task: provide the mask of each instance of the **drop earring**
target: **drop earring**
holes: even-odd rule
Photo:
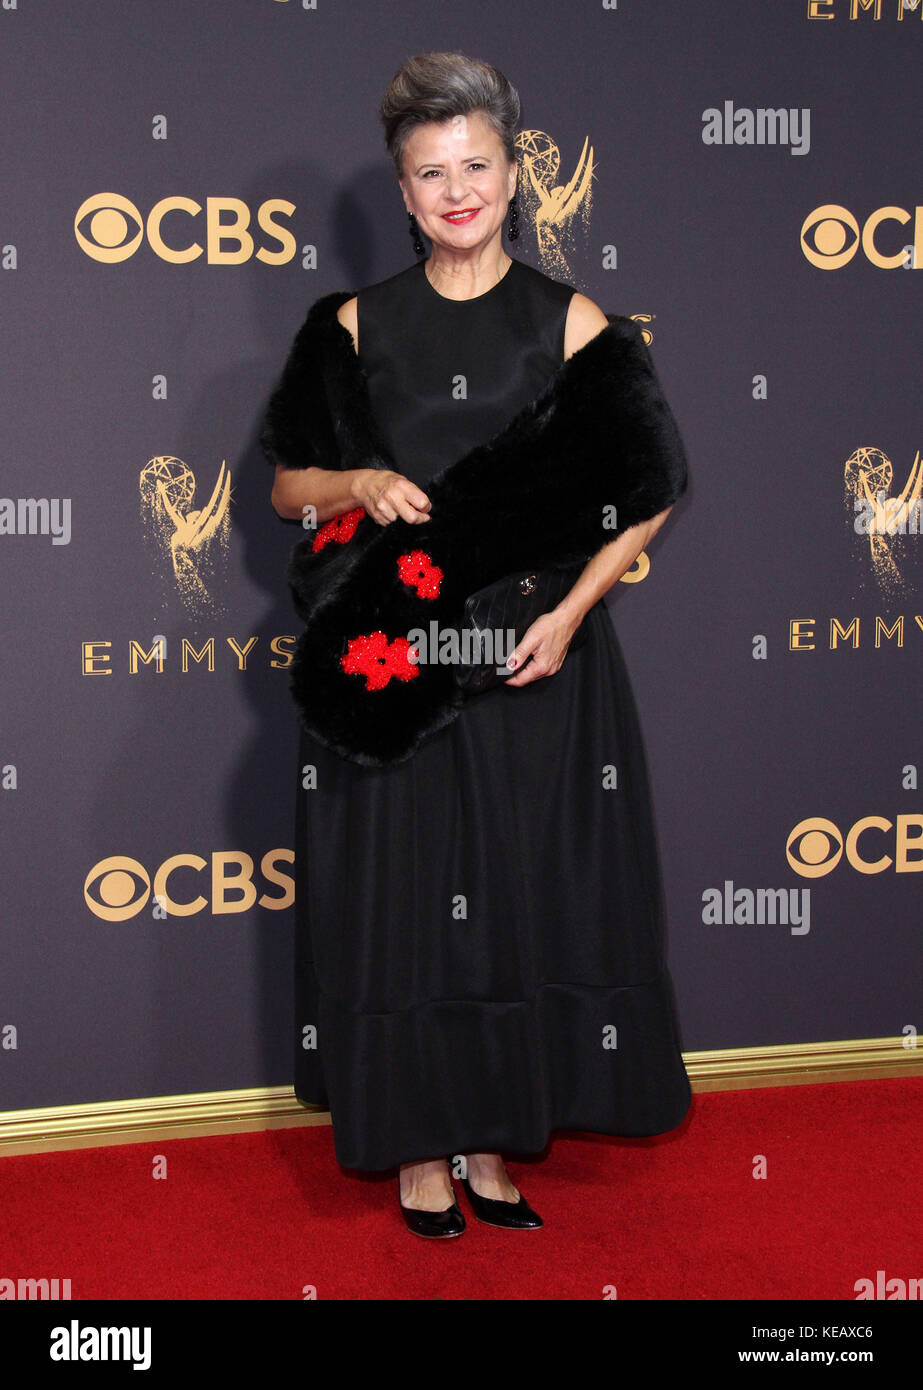
[[[419,256],[425,255],[425,246],[421,239],[421,233],[414,214],[409,211],[409,232],[413,240],[414,252]]]
[[[516,199],[516,194],[509,202],[509,222],[508,237],[511,242],[519,238],[519,214]]]

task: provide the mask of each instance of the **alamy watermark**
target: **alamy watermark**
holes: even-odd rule
[[[67,545],[71,537],[71,498],[0,498],[0,535],[51,535],[53,545]]]
[[[411,646],[408,658],[415,665],[436,664],[495,665],[498,671],[509,670],[506,664],[516,647],[516,634],[513,628],[499,629],[441,628],[436,620],[432,620],[426,628],[413,628],[406,634]]]

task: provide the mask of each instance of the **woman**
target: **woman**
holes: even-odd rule
[[[562,602],[532,623],[509,660],[514,676],[466,702],[461,713],[401,762],[382,767],[358,765],[302,730],[296,836],[296,1093],[302,1101],[330,1105],[338,1161],[367,1171],[397,1168],[403,1220],[416,1235],[447,1237],[466,1229],[450,1178],[449,1160],[463,1160],[462,1186],[477,1218],[487,1224],[533,1230],[543,1223],[505,1171],[503,1152],[538,1153],[554,1128],[643,1136],[672,1130],[685,1117],[691,1094],[676,1035],[670,978],[664,961],[661,888],[640,730],[621,652],[602,599],[663,524],[669,505],[597,549]],[[447,465],[500,432],[609,321],[593,301],[506,254],[501,237],[508,211],[515,231],[517,92],[497,69],[459,54],[432,53],[409,60],[389,85],[380,111],[418,255],[431,243],[427,258],[342,302],[335,314],[359,363],[370,409],[396,467],[320,467],[283,445],[283,431],[271,407],[260,438],[276,471],[271,501],[281,517],[300,518],[312,507],[318,526],[361,509],[381,528],[408,523],[425,536],[432,506],[426,485]],[[568,655],[572,638],[584,619],[587,641]]]

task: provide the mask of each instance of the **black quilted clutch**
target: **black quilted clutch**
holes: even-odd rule
[[[501,683],[518,672],[509,670],[499,661],[495,642],[498,636],[504,642],[507,629],[513,629],[517,645],[528,627],[541,615],[555,608],[573,586],[584,567],[584,563],[562,570],[517,571],[469,595],[465,602],[464,627],[470,635],[470,644],[461,642],[461,659],[455,668],[456,683],[469,695],[481,693]],[[587,636],[587,626],[585,618],[573,635],[568,651],[583,645]],[[512,648],[504,646],[505,660],[511,653]],[[471,661],[463,660],[470,652]]]

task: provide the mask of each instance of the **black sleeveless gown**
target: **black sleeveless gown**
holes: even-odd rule
[[[601,601],[589,611],[587,640],[555,674],[518,689],[496,688],[469,700],[456,720],[424,743],[410,760],[389,768],[369,768],[344,760],[302,731],[296,821],[295,1093],[302,1101],[330,1106],[337,1159],[345,1166],[369,1170],[466,1151],[539,1152],[555,1128],[635,1137],[663,1133],[682,1122],[692,1097],[678,1042],[670,976],[665,961],[664,912],[646,766],[631,686],[608,612]],[[367,375],[373,411],[399,469],[423,489],[435,472],[496,432],[543,387],[563,358],[564,324],[573,289],[514,259],[497,285],[475,299],[451,301],[432,288],[422,262],[358,294],[359,357]],[[316,767],[316,788],[302,789],[302,768]],[[605,785],[610,767],[617,769],[617,788]]]

